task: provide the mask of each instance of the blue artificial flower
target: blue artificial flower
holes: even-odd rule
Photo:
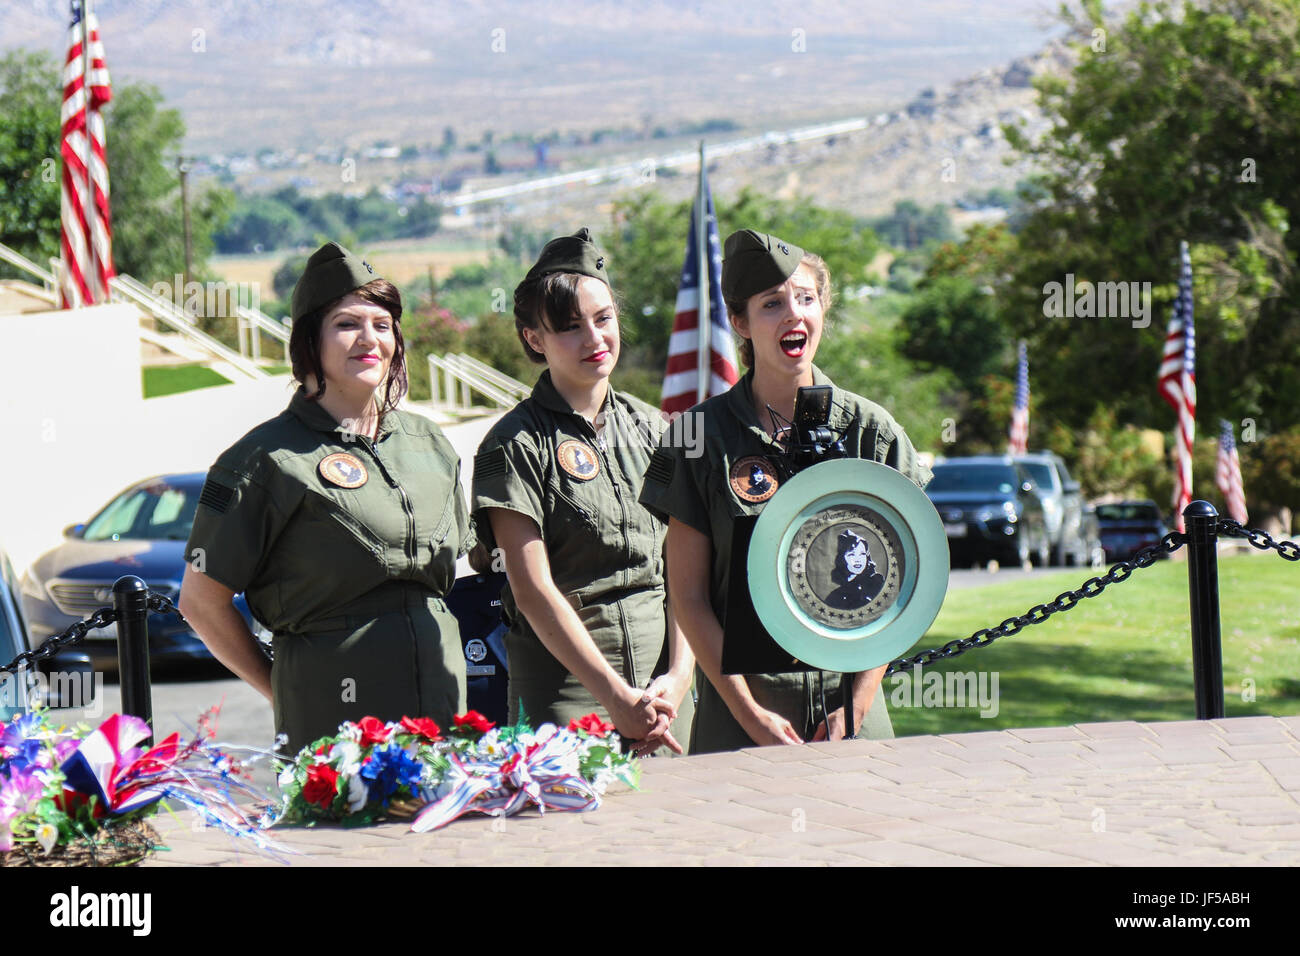
[[[385,803],[401,787],[413,788],[419,781],[422,769],[421,763],[403,748],[393,744],[372,749],[371,754],[361,766],[360,775],[367,783],[371,795],[377,795]]]

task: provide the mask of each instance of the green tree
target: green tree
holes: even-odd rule
[[[57,92],[61,78],[50,57],[17,49],[0,58],[0,176],[0,240],[41,265],[59,254],[60,214],[60,100]],[[6,264],[0,264],[0,274],[20,275]]]
[[[1300,358],[1300,276],[1294,269],[1300,238],[1290,225],[1300,220],[1300,182],[1292,173],[1300,159],[1300,27],[1295,0],[1206,0],[1200,3],[1144,2],[1121,18],[1106,20],[1099,2],[1088,0],[1067,12],[1080,59],[1070,75],[1039,80],[1040,101],[1052,125],[1041,139],[1031,142],[1019,128],[1008,127],[1008,139],[1048,171],[1040,182],[1048,201],[1029,215],[1019,236],[1021,255],[1008,312],[1018,333],[1030,339],[1048,412],[1073,427],[1083,427],[1099,403],[1113,406],[1122,421],[1168,429],[1173,417],[1153,387],[1178,268],[1178,241],[1190,242],[1196,281],[1199,415],[1205,428],[1220,418],[1256,417],[1263,428],[1278,429],[1300,418],[1300,393],[1288,382]],[[1151,282],[1155,305],[1146,328],[1135,328],[1130,316],[1084,319],[1044,314],[1044,286],[1070,275],[1095,281]]]
[[[1007,367],[1011,348],[1010,336],[991,291],[960,275],[933,278],[926,283],[906,309],[899,327],[899,349],[902,354],[929,368],[946,368],[952,370],[959,384],[968,390],[973,390],[985,375],[1000,373]]]
[[[894,210],[889,215],[875,219],[871,224],[876,233],[889,245],[910,250],[920,248],[930,241],[946,242],[956,238],[956,232],[946,207],[938,203],[927,210],[912,200],[903,200],[895,203]]]
[[[153,87],[118,83],[104,112],[115,266],[119,272],[130,274],[146,284],[170,279],[184,270],[183,232],[176,158],[185,130],[178,111],[160,108],[162,97]],[[60,189],[57,175],[52,177],[47,172],[59,164],[61,85],[56,64],[47,54],[12,51],[0,61],[0,204],[3,240],[37,262],[58,254]],[[211,234],[228,213],[231,195],[216,188],[191,196],[192,239],[196,277],[202,278],[206,259],[212,250]]]

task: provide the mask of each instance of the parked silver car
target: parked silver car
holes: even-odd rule
[[[1092,563],[1096,545],[1084,520],[1084,503],[1079,483],[1072,480],[1063,460],[1054,453],[1044,452],[1015,456],[1015,461],[1028,471],[1036,486],[1037,493],[1042,501],[1053,565],[1086,565]]]

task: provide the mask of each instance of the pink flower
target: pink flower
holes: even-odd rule
[[[16,817],[32,812],[44,793],[44,784],[32,773],[15,773],[0,785],[0,852],[6,852],[12,848],[12,831],[9,823]]]

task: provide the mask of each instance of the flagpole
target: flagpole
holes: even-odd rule
[[[96,207],[92,167],[91,120],[91,83],[90,30],[91,0],[82,0],[82,40],[84,161],[87,192],[83,206],[86,218],[86,232],[88,275],[84,276],[91,298],[85,305],[95,305],[99,298],[97,259],[94,238],[95,232],[94,227]]]
[[[705,147],[702,139],[699,143],[699,169],[695,207],[695,221],[694,225],[698,271],[699,302],[697,311],[698,317],[698,375],[697,402],[702,402],[708,397],[711,374],[711,314],[711,290],[708,243],[705,180]]]

